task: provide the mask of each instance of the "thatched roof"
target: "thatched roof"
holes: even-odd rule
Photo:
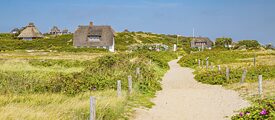
[[[208,37],[192,37],[191,46],[191,48],[197,47],[201,47],[202,45],[203,43],[204,45],[204,47],[212,47],[213,43]]]
[[[131,32],[127,29],[126,28],[123,32],[127,33]]]
[[[53,26],[53,27],[50,32],[51,33],[60,33],[60,29],[56,26]]]
[[[196,37],[192,38],[192,41],[197,42],[213,42],[207,37]]]
[[[62,29],[62,33],[68,33],[70,31],[68,29],[64,29],[63,31]]]
[[[40,38],[44,37],[41,32],[37,29],[33,23],[29,23],[28,27],[27,25],[26,27],[20,34],[18,37],[19,38]]]
[[[114,35],[115,37],[115,31],[110,27],[112,26],[94,26],[91,22],[89,26],[79,26],[75,33],[74,34],[74,45],[77,46],[111,46],[113,45]],[[100,41],[88,41],[89,37],[99,37]]]

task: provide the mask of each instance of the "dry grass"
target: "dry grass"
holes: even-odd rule
[[[0,52],[0,59],[57,59],[74,60],[92,60],[96,58],[104,55],[109,53],[86,53],[82,52],[78,53],[62,52],[49,52],[35,51],[31,52],[21,51],[17,51],[15,52]]]
[[[231,84],[227,86],[226,87],[226,88],[236,90],[234,91],[238,91],[241,96],[245,98],[249,98],[254,97],[259,95],[258,92],[258,82],[253,82],[255,83],[245,83],[241,84],[239,83]],[[271,80],[264,80],[263,83],[263,95],[266,97],[273,97],[274,99],[275,95],[275,79]]]
[[[84,70],[84,68],[82,67],[74,67],[68,68],[60,66],[56,66],[46,67],[38,66],[40,67],[30,65],[27,60],[14,59],[10,59],[12,60],[5,61],[1,63],[0,61],[0,71],[32,71],[49,72],[62,72],[67,73],[80,72]]]
[[[118,98],[116,95],[116,91],[112,90],[96,92],[87,92],[73,97],[60,94],[38,94],[16,95],[9,95],[11,96],[1,95],[0,98],[0,119],[3,120],[26,119],[31,120],[58,120],[85,119],[89,119],[89,100],[90,96],[96,96],[97,119],[102,120],[107,113],[112,114],[117,114],[121,112],[125,112],[125,103],[128,98],[124,97]],[[113,111],[115,113],[109,113]],[[108,118],[111,119],[113,118]]]

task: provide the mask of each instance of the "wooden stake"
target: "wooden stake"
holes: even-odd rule
[[[230,71],[228,67],[226,67],[226,80],[229,80]]]
[[[246,77],[247,71],[245,68],[242,75],[241,84],[244,83]]]
[[[96,109],[95,104],[96,106],[96,101],[94,97],[90,96],[90,120],[96,120]]]
[[[132,92],[132,76],[128,76],[128,91],[130,95]]]
[[[119,79],[117,82],[117,96],[120,97],[122,96],[121,89],[121,81]]]
[[[222,66],[218,65],[218,71],[221,71],[221,67]]]
[[[258,80],[259,85],[258,88],[259,94],[261,97],[263,92],[262,87],[262,75],[259,75]]]

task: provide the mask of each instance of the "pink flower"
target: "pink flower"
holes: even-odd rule
[[[246,115],[250,115],[250,112],[246,112]]]
[[[241,112],[239,114],[241,118],[243,115],[243,113]]]
[[[267,112],[264,108],[260,113],[260,115],[266,115],[267,113]]]

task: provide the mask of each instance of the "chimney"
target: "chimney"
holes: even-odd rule
[[[32,27],[33,25],[34,27],[34,23],[30,22],[28,26]]]
[[[89,26],[92,27],[93,27],[93,22],[90,22]]]

